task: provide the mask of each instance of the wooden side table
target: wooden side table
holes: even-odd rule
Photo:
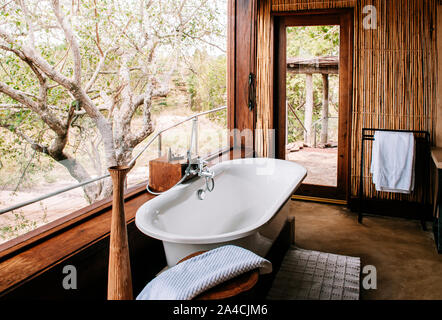
[[[184,175],[185,170],[187,166],[184,160],[176,160],[169,162],[166,155],[162,157],[149,161],[149,187],[152,191],[157,192],[164,192],[175,186],[177,182],[179,182]]]
[[[214,287],[202,293],[193,299],[198,300],[219,300],[231,298],[240,295],[244,294],[250,291],[257,284],[259,277],[259,270],[255,269],[229,280]],[[178,262],[178,264],[191,258],[199,255],[207,251],[201,251],[192,254],[184,258]]]

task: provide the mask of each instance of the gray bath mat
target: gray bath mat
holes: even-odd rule
[[[292,247],[287,253],[283,260],[281,267],[275,278],[271,289],[266,299],[275,300],[359,300],[360,276],[360,258],[332,254],[305,250],[294,247]]]

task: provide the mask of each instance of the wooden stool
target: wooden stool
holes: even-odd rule
[[[259,276],[259,270],[255,269],[231,279],[212,288],[194,298],[196,300],[218,300],[225,299],[233,297],[250,290],[257,284]],[[199,255],[207,251],[201,251],[192,254],[184,258],[178,262],[178,264],[191,258]]]

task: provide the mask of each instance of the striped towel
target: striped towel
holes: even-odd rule
[[[150,282],[146,286],[136,298],[138,300],[190,300],[209,289],[219,284],[252,270],[259,268],[261,274],[272,273],[272,265],[268,260],[264,259],[250,251],[237,246],[227,245],[209,251],[185,261],[165,271]]]

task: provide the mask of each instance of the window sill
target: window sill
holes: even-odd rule
[[[41,227],[29,233],[0,245],[0,296],[7,290],[35,277],[82,250],[91,246],[98,241],[109,236],[112,210],[112,199],[108,198],[91,205]],[[129,189],[125,196],[125,209],[127,223],[134,221],[136,211],[142,205],[156,196],[148,194],[144,184]]]

